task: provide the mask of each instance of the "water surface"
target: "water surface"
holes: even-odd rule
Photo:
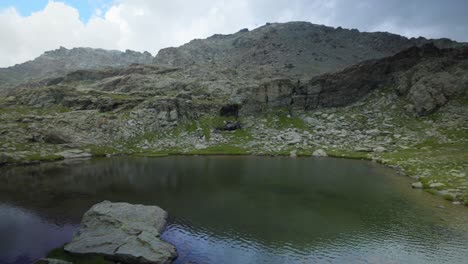
[[[30,263],[46,254],[49,250],[69,241],[78,227],[82,214],[92,205],[103,200],[120,201],[160,206],[170,213],[170,221],[163,238],[177,246],[179,256],[176,263],[465,263],[468,258],[468,210],[423,192],[409,189],[409,179],[396,175],[394,171],[370,162],[325,158],[318,159],[308,158],[228,157],[211,157],[116,158],[44,164],[37,166],[0,169],[0,264]]]

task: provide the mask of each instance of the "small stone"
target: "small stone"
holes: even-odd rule
[[[386,150],[386,148],[380,146],[380,147],[375,148],[374,151],[374,152],[381,153],[385,152]]]
[[[92,157],[92,155],[79,149],[69,149],[71,150],[67,150],[60,152],[56,153],[56,155],[62,156],[66,159],[73,159],[84,158],[88,158]]]
[[[202,144],[198,143],[200,144],[196,144],[195,147],[195,149],[200,150],[201,149],[205,149],[208,147],[206,145]]]
[[[420,182],[414,182],[416,183],[412,183],[412,188],[419,189],[423,189],[423,184]]]
[[[442,183],[432,183],[428,186],[431,188],[436,188],[446,186]]]
[[[320,149],[317,150],[316,149],[313,153],[313,156],[318,157],[326,157],[327,155],[327,154],[324,150]]]

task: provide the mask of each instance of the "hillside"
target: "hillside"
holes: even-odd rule
[[[78,48],[68,49],[61,47],[59,49],[46,52],[37,58],[33,60],[7,68],[0,68],[0,88],[15,86],[20,84],[47,78],[63,75],[71,71],[82,69],[96,69],[104,67],[122,67],[127,66],[133,63],[146,64],[150,64],[153,58],[151,54],[136,52],[128,50],[125,52],[86,48]]]

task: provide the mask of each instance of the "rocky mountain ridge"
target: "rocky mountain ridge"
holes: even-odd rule
[[[105,67],[124,67],[134,63],[143,64],[150,64],[153,58],[151,54],[147,52],[142,53],[129,50],[124,52],[112,50],[85,48],[79,48],[67,49],[61,46],[59,49],[48,51],[35,59],[24,63],[15,65],[11,67],[0,69],[0,89],[47,78],[60,76],[72,71],[83,69],[97,69]]]
[[[377,32],[369,33],[351,29],[336,28],[304,22],[290,22],[288,23],[269,23],[251,31],[244,29],[234,34],[226,35],[216,35],[202,40],[198,39],[176,48],[161,49],[154,59],[154,63],[176,67],[186,67],[192,65],[208,67],[225,67],[248,71],[258,69],[263,72],[272,73],[279,76],[288,76],[296,78],[307,78],[326,73],[335,72],[362,61],[390,56],[407,48],[432,43],[440,48],[458,47],[459,43],[446,39],[431,40],[423,38],[408,38],[385,32]]]

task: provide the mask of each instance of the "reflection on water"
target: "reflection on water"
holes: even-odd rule
[[[67,242],[71,239],[72,233],[78,225],[68,224],[63,224],[43,219],[35,213],[24,209],[4,204],[0,204],[0,263],[28,263],[32,262],[38,258],[44,256],[52,248],[58,247]]]
[[[372,163],[337,159],[302,159],[247,157],[167,157],[163,158],[123,158],[99,159],[69,163],[53,163],[36,166],[1,169],[0,181],[0,264],[26,263],[43,256],[48,250],[68,241],[79,223],[81,215],[94,203],[104,200],[146,204],[157,204],[169,212],[171,219],[163,238],[175,244],[179,252],[177,263],[398,263],[464,263],[468,257],[468,209],[454,206],[424,193],[410,190],[406,179],[393,175],[392,171]],[[441,203],[447,208],[443,209],[435,207]]]

